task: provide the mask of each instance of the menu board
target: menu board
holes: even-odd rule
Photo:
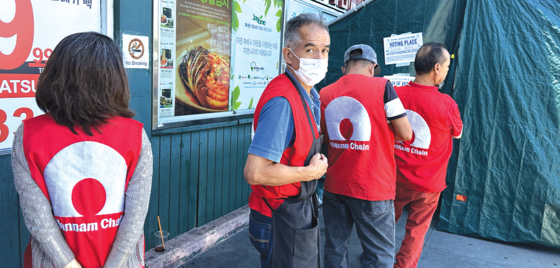
[[[253,109],[269,81],[279,74],[278,70],[281,46],[282,14],[282,0],[263,0],[241,1],[221,0],[160,0],[158,52],[159,62],[157,86],[157,127],[161,127],[163,123],[171,123],[203,118],[231,115],[231,111]]]
[[[101,23],[101,9],[99,0],[54,0],[50,1],[38,0],[19,0],[15,1],[2,1],[0,11],[0,150],[11,148],[14,133],[23,120],[43,113],[37,106],[35,99],[38,78],[53,50],[60,40],[71,34],[86,31],[100,31]]]

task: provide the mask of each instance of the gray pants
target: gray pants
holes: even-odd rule
[[[348,254],[348,249],[352,230],[355,222],[358,236],[361,242],[364,253],[361,258],[362,262],[362,267],[388,268],[392,268],[394,263],[395,233],[395,217],[394,204],[393,200],[377,201],[368,201],[324,191],[324,196],[323,211],[325,226],[325,237],[324,260],[325,268],[337,267],[350,267],[350,262]]]

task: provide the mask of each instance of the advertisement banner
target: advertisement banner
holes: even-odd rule
[[[254,109],[267,84],[278,75],[280,66],[279,57],[281,52],[282,8],[282,1],[256,0],[252,1],[233,1],[232,43],[232,64],[231,71],[232,75],[229,110]]]
[[[397,35],[389,37],[383,38],[384,46],[385,65],[391,64],[404,63],[414,62],[417,50],[423,45],[422,32],[418,33],[413,33]]]
[[[99,0],[62,0],[58,1],[28,0],[19,0],[15,1],[3,1],[0,10],[0,150],[11,148],[14,133],[23,120],[42,114],[35,101],[35,95],[38,78],[53,50],[60,40],[71,34],[86,31],[100,31],[101,23],[101,9]]]

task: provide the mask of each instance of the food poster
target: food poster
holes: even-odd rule
[[[228,111],[230,76],[230,59],[232,7],[230,0],[177,0],[176,10],[177,14],[175,22],[176,29],[175,66],[175,116]]]
[[[174,116],[174,98],[172,94],[173,92],[173,83],[169,82],[165,83],[160,83],[161,93],[159,98],[160,116],[161,117],[170,117]]]
[[[158,97],[158,114],[159,118],[167,118],[175,116],[175,100],[174,96],[175,88],[174,84],[175,78],[175,73],[174,71],[176,66],[175,55],[175,28],[174,24],[175,12],[175,0],[162,0],[160,7],[160,27],[159,40],[160,44],[159,49],[159,70],[158,74],[159,78]]]
[[[162,43],[162,48],[160,52],[160,67],[161,69],[165,69],[172,70],[174,65],[174,61],[172,53],[173,53],[173,46],[166,43]]]
[[[165,5],[162,7],[161,22],[161,27],[168,28],[173,28],[173,19],[174,15],[173,8],[172,6],[168,4],[169,5]]]
[[[250,1],[240,0],[232,3],[233,10],[232,29],[232,65],[231,69],[232,79],[230,89],[230,95],[229,110],[254,109],[261,95],[269,82],[279,74],[279,62],[281,47],[282,15],[282,0],[254,0]]]
[[[86,31],[94,31],[99,32],[101,28],[101,9],[99,0],[19,0],[15,1],[0,1],[0,119],[0,151],[11,149],[14,133],[23,120],[43,113],[37,106],[35,99],[38,78],[56,45],[65,37],[74,33]]]

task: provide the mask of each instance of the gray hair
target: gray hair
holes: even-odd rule
[[[295,48],[301,41],[300,31],[301,27],[309,25],[314,24],[325,30],[328,32],[330,32],[325,19],[321,16],[315,13],[303,13],[287,21],[285,32],[284,45],[286,47]]]

